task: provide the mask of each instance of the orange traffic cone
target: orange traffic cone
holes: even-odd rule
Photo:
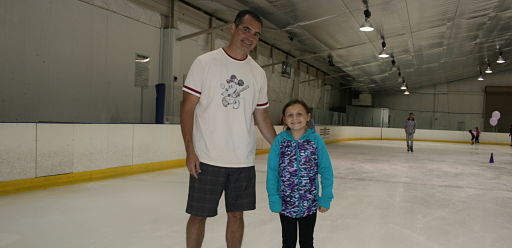
[[[492,152],[489,160],[489,163],[494,163],[493,153]]]

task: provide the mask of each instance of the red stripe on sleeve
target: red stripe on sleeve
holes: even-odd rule
[[[201,92],[185,85],[183,87],[186,89],[191,91],[199,95],[201,95]]]

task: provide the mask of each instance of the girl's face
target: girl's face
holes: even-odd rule
[[[294,130],[306,130],[307,128],[308,120],[309,122],[311,116],[301,104],[296,104],[289,106],[285,111],[285,115],[284,117],[286,125],[293,131]]]

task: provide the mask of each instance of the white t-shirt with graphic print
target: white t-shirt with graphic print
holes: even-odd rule
[[[224,167],[244,167],[253,166],[256,146],[256,132],[253,113],[256,108],[265,108],[269,106],[267,95],[267,81],[265,73],[261,67],[249,56],[244,60],[240,61],[229,56],[223,49],[218,49],[201,55],[193,62],[186,79],[183,90],[200,98],[194,113],[193,139],[194,147],[200,161],[212,165]]]

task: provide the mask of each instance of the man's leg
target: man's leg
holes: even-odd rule
[[[225,193],[225,200],[227,216],[226,236],[227,248],[237,248],[241,247],[244,231],[244,223],[243,212],[246,211],[254,210],[256,206],[255,179],[255,170],[254,165],[250,167],[234,168],[229,168],[229,175],[226,182]]]
[[[242,243],[244,230],[244,225],[243,212],[228,212],[227,215],[228,219],[227,217],[226,238],[227,248],[240,248]]]
[[[202,217],[194,216],[191,215],[187,223],[186,232],[186,242],[187,248],[199,248],[203,245],[202,244],[204,238],[205,230],[206,217]]]
[[[227,176],[227,171],[223,168],[202,163],[200,164],[201,172],[196,179],[191,174],[189,177],[189,188],[186,213],[190,214],[186,229],[186,242],[188,248],[197,248],[201,247],[205,233],[205,223],[207,217],[213,217],[217,215],[217,211],[218,203],[223,191],[224,186],[224,182]]]

